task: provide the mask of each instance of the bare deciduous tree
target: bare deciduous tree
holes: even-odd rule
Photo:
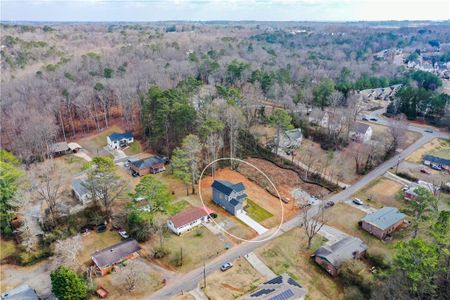
[[[72,237],[62,240],[57,240],[55,247],[55,251],[56,257],[60,260],[60,264],[66,265],[73,268],[78,268],[80,265],[78,258],[79,253],[82,248],[82,240],[80,234],[78,234]]]
[[[305,231],[308,240],[307,247],[308,250],[311,246],[312,240],[315,236],[325,224],[327,221],[325,217],[325,209],[322,204],[318,206],[310,206],[302,208],[300,212],[301,220],[301,226],[304,227]]]

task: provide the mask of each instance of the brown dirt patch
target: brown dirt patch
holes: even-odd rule
[[[427,143],[414,152],[409,156],[408,156],[406,160],[415,163],[421,163],[423,155],[435,152],[439,154],[439,152],[445,152],[450,153],[450,149],[449,144],[444,141],[445,140],[435,138],[428,143]]]
[[[234,171],[229,168],[225,168],[217,171],[216,174],[215,179],[220,180],[225,180],[236,183],[241,182],[244,184],[248,197],[254,201],[258,205],[270,212],[274,216],[262,222],[262,225],[269,228],[276,226],[280,223],[282,215],[280,204],[280,200],[276,197],[273,196],[257,184],[238,172]],[[215,209],[219,207],[213,204],[211,200],[211,185],[213,181],[213,177],[209,176],[202,179],[202,193],[204,201],[209,200]],[[285,220],[293,216],[295,212],[291,211],[287,205],[283,203],[284,207],[284,213],[283,218]],[[252,168],[254,173],[257,171]],[[224,212],[225,214],[229,215],[228,213]]]
[[[213,300],[218,299],[223,300],[230,299],[235,299],[249,292],[265,281],[264,277],[259,273],[243,258],[239,258],[233,262],[234,266],[226,272],[222,272],[219,270],[209,275],[206,280],[207,282],[207,288],[203,290],[209,298]],[[200,283],[201,286],[204,283]]]

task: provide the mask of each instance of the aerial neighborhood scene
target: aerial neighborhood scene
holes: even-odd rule
[[[5,0],[0,2],[0,108],[0,298],[14,300],[56,299],[65,300],[103,299],[244,300],[363,300],[450,299],[450,1],[301,0],[297,1],[91,0]]]

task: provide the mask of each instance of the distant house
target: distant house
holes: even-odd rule
[[[407,200],[414,200],[417,195],[415,192],[415,191],[418,187],[422,187],[428,190],[429,191],[433,194],[435,194],[439,188],[440,187],[435,186],[431,183],[424,181],[420,180],[416,183],[411,183],[408,187],[404,192],[404,198]]]
[[[215,180],[212,185],[212,198],[213,202],[222,207],[228,212],[233,215],[237,215],[243,212],[243,208],[244,202],[247,197],[243,183],[239,183],[235,184],[228,181],[219,180]]]
[[[109,148],[112,149],[120,149],[125,147],[134,142],[134,137],[132,132],[128,132],[124,133],[113,133],[109,136],[107,138],[107,143]]]
[[[328,127],[329,121],[329,116],[328,112],[324,111],[323,111],[320,109],[314,109],[310,111],[308,115],[308,119],[311,124],[322,127]]]
[[[284,273],[258,286],[255,290],[241,298],[243,300],[303,300],[307,293],[307,290],[291,277],[288,274]]]
[[[72,193],[75,198],[81,202],[81,204],[85,205],[91,202],[92,200],[91,194],[89,190],[86,186],[86,179],[82,178],[78,178],[78,179],[73,180],[71,185]]]
[[[1,294],[1,299],[14,300],[39,300],[39,298],[37,295],[36,291],[26,284],[23,284],[11,290],[5,292]]]
[[[373,131],[371,126],[367,124],[358,122],[356,122],[353,127],[350,131],[349,134],[351,139],[360,142],[366,143],[370,141],[372,136]]]
[[[136,173],[140,176],[143,176],[151,173],[154,174],[164,171],[165,171],[165,160],[162,158],[157,156],[148,157],[148,158],[132,161],[130,161],[129,166],[129,167],[131,171]]]
[[[368,248],[364,242],[358,238],[349,236],[344,238],[333,244],[329,246],[323,246],[316,250],[312,256],[317,264],[323,267],[327,272],[333,276],[337,276],[339,273],[339,269],[342,264],[347,261],[351,259],[355,259],[360,258],[365,255]]]
[[[294,149],[299,147],[301,143],[303,138],[302,133],[300,128],[296,128],[294,129],[283,131],[280,135],[280,142],[279,144],[280,148],[285,149]],[[277,139],[275,139],[275,144],[277,143]]]
[[[435,167],[436,166],[446,170],[450,172],[450,159],[447,159],[443,158],[433,155],[428,154],[423,156],[423,164],[431,167]]]
[[[49,155],[53,157],[64,155],[70,153],[71,150],[70,149],[67,143],[68,142],[59,142],[57,143],[51,144],[49,147]]]
[[[194,207],[182,212],[175,215],[168,219],[167,224],[169,229],[173,231],[175,234],[180,235],[185,232],[188,231],[204,222],[208,222],[210,220],[211,216],[214,212],[214,211],[208,208],[200,207]]]
[[[78,144],[73,142],[70,143],[68,143],[68,146],[71,152],[75,153],[79,151],[79,150],[83,148]]]
[[[368,232],[380,239],[384,239],[391,233],[404,223],[406,215],[400,212],[397,208],[391,207],[384,207],[373,213],[366,215],[361,221],[361,227]]]
[[[141,248],[137,241],[133,239],[131,239],[113,245],[96,252],[96,253],[92,255],[92,260],[94,263],[98,272],[103,276],[109,273],[116,267],[120,268],[120,264],[125,261],[133,259],[139,256],[139,252]]]

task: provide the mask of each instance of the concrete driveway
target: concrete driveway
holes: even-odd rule
[[[266,278],[268,280],[275,277],[276,275],[264,262],[260,260],[254,252],[251,252],[244,256],[247,261],[253,266],[253,268]]]
[[[260,235],[268,231],[268,229],[264,227],[260,224],[247,215],[245,212],[239,213],[241,214],[236,215],[237,218],[253,229]]]
[[[369,206],[367,205],[358,205],[354,203],[353,203],[351,199],[344,201],[344,203],[360,210],[366,213],[367,214],[369,214],[377,211],[377,209]]]

